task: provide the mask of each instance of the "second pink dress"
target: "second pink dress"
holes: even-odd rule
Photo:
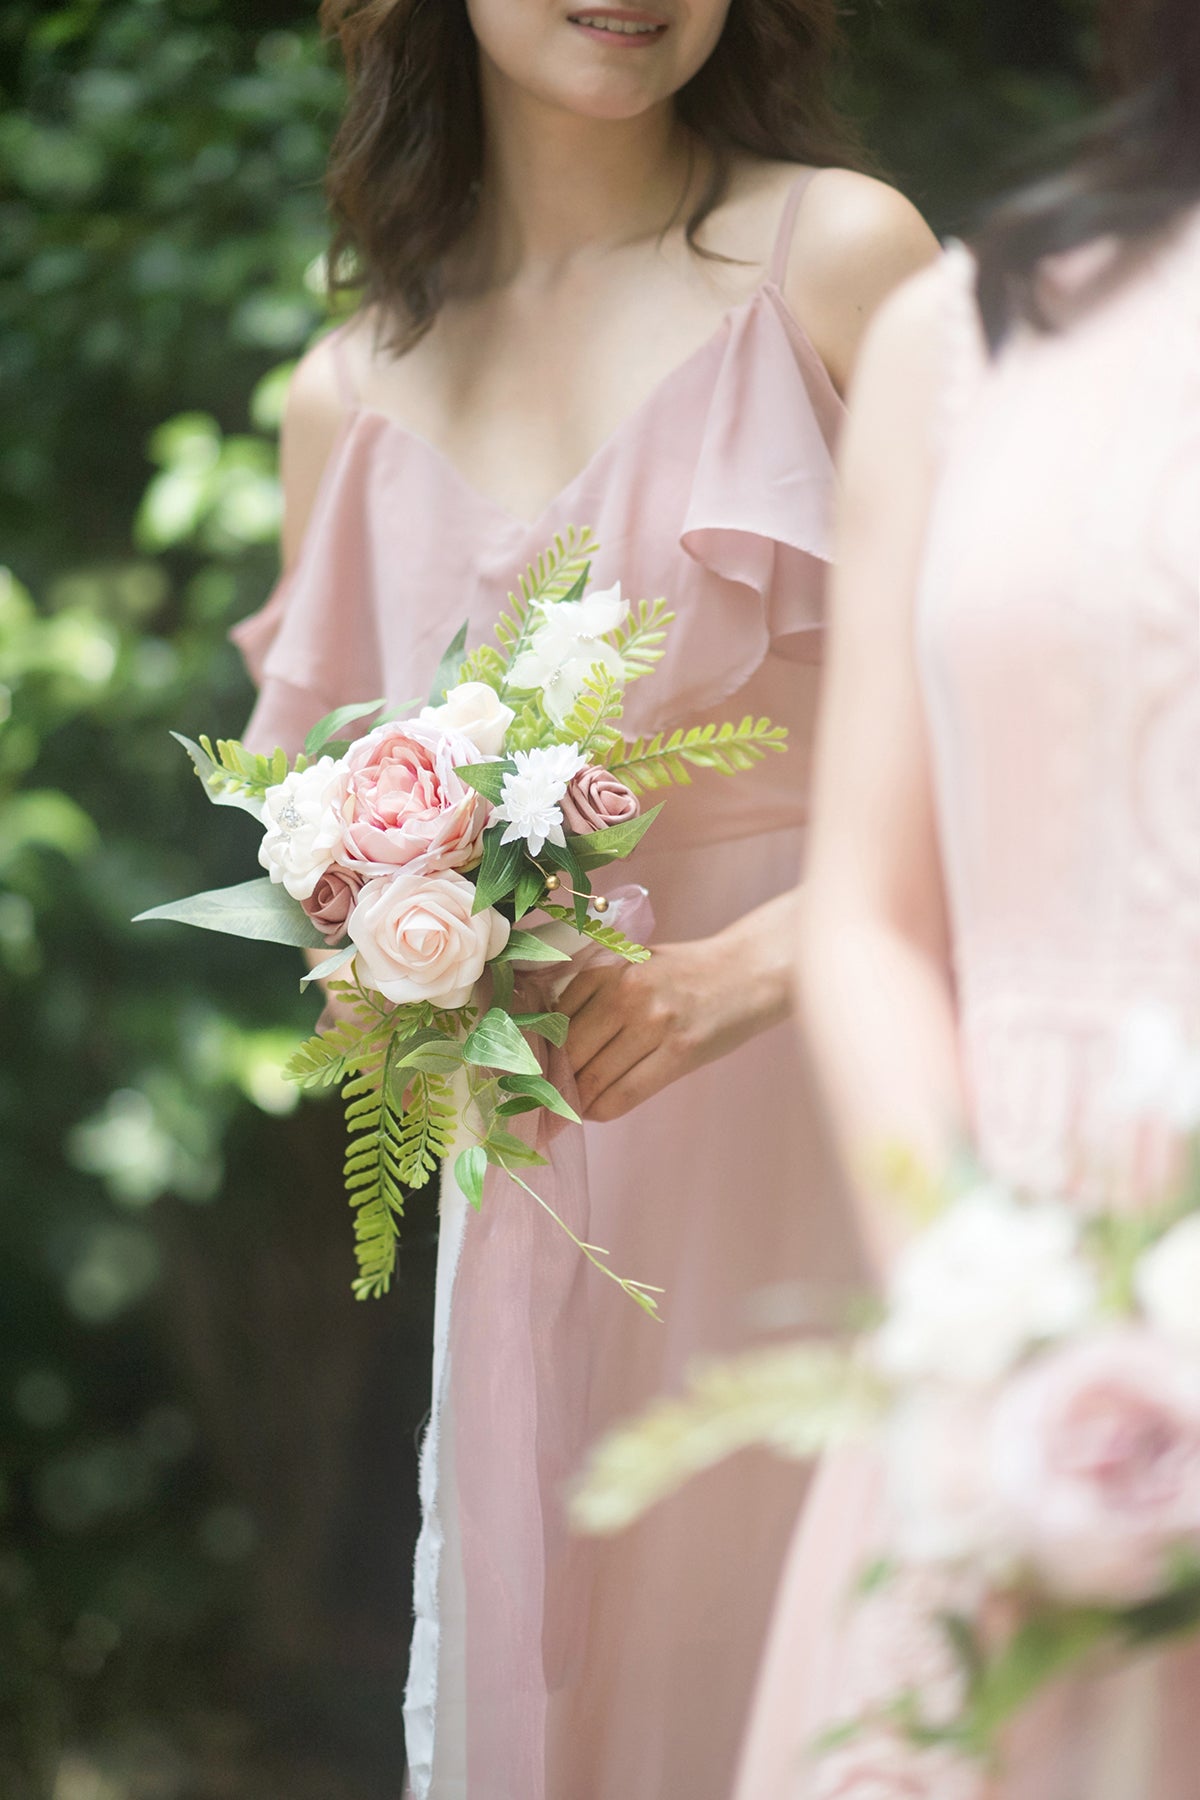
[[[946,438],[918,608],[917,650],[929,724],[953,936],[963,1063],[983,1162],[1019,1187],[1099,1201],[1124,1149],[1104,1100],[1121,1031],[1132,1010],[1148,1003],[1171,1010],[1192,1035],[1200,1031],[1200,214],[1193,215],[1108,297],[1084,308],[1078,288],[1098,259],[1086,253],[1056,270],[1070,329],[1048,335],[1024,328],[990,360],[975,307],[973,260],[958,246],[945,257]],[[1004,1776],[990,1784],[961,1765],[891,1755],[886,1739],[819,1760],[810,1751],[822,1730],[921,1678],[932,1644],[904,1612],[849,1606],[851,1585],[880,1544],[881,1487],[869,1454],[831,1458],[821,1471],[793,1548],[749,1739],[737,1800],[1157,1800],[1195,1800],[1200,1793],[1200,1651],[1149,1656],[1112,1679],[1065,1681],[1035,1705],[1011,1736]]]
[[[351,396],[298,564],[263,610],[235,633],[262,691],[248,734],[253,745],[297,748],[308,725],[332,706],[386,695],[393,703],[427,692],[445,645],[466,617],[474,644],[486,639],[521,569],[569,525],[592,526],[601,544],[593,575],[635,597],[666,596],[677,615],[667,658],[653,676],[631,687],[625,725],[631,735],[700,719],[767,715],[791,728],[791,750],[732,782],[712,775],[672,794],[644,849],[614,876],[648,888],[661,942],[705,938],[794,884],[801,870],[840,399],[779,289],[802,177],[788,205],[768,279],[649,398],[535,522],[520,520],[472,489],[434,448]],[[504,1608],[504,1594],[444,1593],[435,1644],[440,1698],[414,1725],[413,1790],[434,1800],[716,1800],[728,1790],[779,1571],[804,1479],[762,1455],[709,1475],[627,1534],[589,1549],[586,1585],[544,1593],[539,1696],[516,1667],[470,1664],[472,1608]],[[732,1351],[764,1328],[758,1300],[784,1277],[804,1285],[807,1304],[829,1312],[829,1292],[858,1280],[857,1249],[794,1032],[782,1027],[679,1082],[620,1122],[585,1127],[592,1233],[621,1272],[664,1287],[664,1325],[653,1324],[599,1276],[589,1277],[587,1379],[569,1399],[586,1441],[677,1385],[693,1358]],[[490,1445],[455,1444],[459,1467],[479,1449],[501,1468],[519,1394],[496,1392]],[[532,1255],[551,1254],[553,1226],[537,1218],[527,1229]],[[482,1226],[469,1216],[464,1256]],[[533,1340],[543,1321],[517,1319]],[[562,1518],[530,1523],[553,1534]],[[528,1583],[511,1605],[529,1605]]]

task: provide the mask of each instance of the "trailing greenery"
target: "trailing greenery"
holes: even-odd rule
[[[650,950],[630,940],[614,926],[605,924],[602,920],[586,916],[581,923],[574,912],[555,904],[547,903],[542,909],[552,918],[573,924],[587,937],[605,949],[620,956],[629,963],[640,963],[650,960]]]

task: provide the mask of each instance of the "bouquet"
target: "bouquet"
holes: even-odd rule
[[[947,1183],[934,1185],[901,1156],[892,1175],[919,1224],[891,1271],[883,1307],[868,1329],[841,1342],[796,1344],[697,1372],[689,1392],[601,1445],[576,1501],[577,1522],[590,1531],[613,1531],[698,1469],[744,1443],[763,1442],[798,1458],[859,1438],[877,1445],[889,1499],[885,1540],[860,1577],[848,1628],[859,1631],[866,1674],[816,1752],[821,1773],[813,1792],[857,1800],[857,1795],[926,1791],[976,1797],[999,1764],[1002,1730],[1046,1683],[1065,1672],[1195,1632],[1200,1625],[1200,1271],[1200,1063],[1167,1016],[1146,1012],[1130,1024],[1113,1109],[1127,1113],[1137,1180],[1122,1180],[1123,1199],[1100,1211],[1015,1192],[964,1162]]]
[[[258,880],[168,903],[140,915],[326,952],[302,982],[326,981],[333,1014],[293,1056],[285,1073],[307,1091],[342,1087],[349,1133],[344,1180],[355,1215],[358,1297],[384,1294],[393,1280],[405,1192],[426,1185],[453,1148],[455,1178],[474,1207],[481,1207],[487,1168],[499,1168],[543,1206],[520,1172],[545,1161],[511,1126],[518,1115],[543,1111],[576,1123],[579,1117],[547,1073],[547,1046],[563,1046],[569,1020],[554,1008],[550,969],[586,945],[635,963],[651,953],[624,934],[591,884],[591,872],[630,856],[662,808],[642,806],[645,794],[690,780],[692,767],[732,775],[785,748],[786,730],[765,719],[691,727],[628,742],[620,728],[626,686],[654,671],[673,617],[662,600],[629,604],[619,586],[591,590],[592,534],[571,530],[526,570],[496,627],[496,642],[467,651],[465,625],[442,658],[428,703],[344,705],[313,726],[299,756],[253,754],[238,742],[180,738],[211,801],[249,811],[263,827]],[[656,1312],[655,1289],[613,1275],[644,1311]],[[574,1238],[581,1252],[607,1274],[603,1250]],[[351,741],[345,733],[370,718],[371,728]]]

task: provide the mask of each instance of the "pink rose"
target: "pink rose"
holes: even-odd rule
[[[1087,1338],[1041,1356],[1009,1382],[996,1404],[988,1460],[997,1501],[1006,1516],[1006,1531],[1052,1592],[1068,1599],[1100,1604],[1131,1605],[1161,1592],[1167,1584],[1167,1557],[1174,1547],[1200,1548],[1200,1361],[1147,1331],[1127,1327]]]
[[[343,849],[338,860],[369,875],[414,863],[433,871],[471,866],[482,854],[481,838],[489,817],[489,805],[455,773],[455,768],[483,760],[476,746],[462,734],[420,720],[381,726],[356,742],[345,755],[339,796]]]
[[[301,901],[304,910],[320,930],[330,945],[338,944],[345,935],[348,917],[366,878],[359,872],[334,865],[318,877],[311,894]]]
[[[590,765],[572,779],[560,804],[565,830],[572,834],[584,834],[601,830],[636,817],[640,811],[640,802],[630,789],[614,775],[602,767]]]
[[[465,1005],[486,964],[507,944],[510,928],[506,919],[492,908],[472,916],[475,887],[456,872],[429,873],[412,867],[368,881],[359,894],[348,923],[348,933],[358,952],[355,963],[363,983],[396,1004],[424,1001],[449,1009]]]

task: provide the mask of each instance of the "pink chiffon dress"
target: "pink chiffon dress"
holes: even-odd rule
[[[1029,1189],[1100,1201],[1131,1149],[1105,1101],[1124,1022],[1142,1004],[1167,1007],[1193,1035],[1200,1027],[1200,214],[1193,214],[1122,283],[1085,307],[1083,286],[1100,272],[1105,246],[1058,262],[1053,277],[1069,329],[1049,335],[1022,328],[992,360],[982,339],[970,253],[953,245],[944,258],[946,397],[941,476],[929,527],[916,630],[952,922],[962,1054],[978,1146],[988,1167]],[[828,1727],[936,1668],[939,1654],[906,1605],[849,1604],[850,1585],[879,1547],[885,1507],[870,1454],[834,1456],[819,1471],[789,1559],[741,1771],[737,1800],[1193,1800],[1200,1794],[1200,1654],[1185,1647],[1056,1684],[1012,1727],[1001,1774],[992,1782],[951,1759],[904,1765],[884,1739],[821,1758],[811,1750]]]
[[[458,1267],[439,1268],[439,1301],[477,1328],[450,1336],[453,1378],[441,1399],[441,1469],[423,1482],[425,1527],[416,1583],[417,1629],[407,1711],[411,1790],[425,1800],[714,1800],[728,1792],[776,1584],[806,1477],[761,1455],[705,1477],[622,1537],[594,1543],[567,1540],[561,1489],[591,1440],[677,1385],[694,1358],[731,1352],[780,1322],[780,1278],[803,1285],[802,1307],[821,1308],[860,1280],[860,1254],[794,1031],[780,1026],[679,1082],[618,1122],[584,1127],[587,1231],[619,1271],[665,1288],[660,1325],[575,1258],[557,1290],[537,1284],[562,1255],[554,1227],[514,1188],[465,1217]],[[791,728],[791,750],[731,782],[711,775],[673,793],[646,844],[613,877],[648,890],[659,942],[703,939],[795,884],[801,869],[841,400],[780,286],[805,173],[792,188],[767,279],[647,399],[535,521],[522,520],[470,487],[437,449],[347,392],[345,417],[298,560],[262,611],[234,630],[260,691],[247,741],[296,750],[308,725],[337,704],[426,694],[445,646],[466,617],[472,644],[487,639],[518,572],[569,525],[592,527],[600,543],[593,578],[636,597],[666,596],[677,615],[665,661],[628,690],[628,733],[764,714]],[[549,1380],[554,1392],[531,1424],[531,1388]],[[795,1321],[796,1292],[788,1292],[781,1322]],[[541,1459],[530,1487],[525,1458]]]

